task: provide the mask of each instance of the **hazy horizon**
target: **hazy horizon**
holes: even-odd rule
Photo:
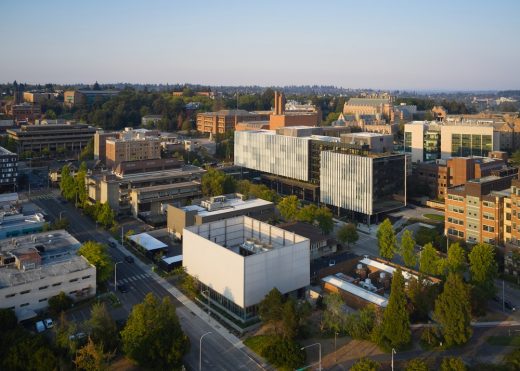
[[[74,84],[79,82],[113,84],[117,81],[140,84],[179,84],[187,83],[217,86],[279,86],[328,85],[352,89],[394,90],[437,92],[520,90],[520,74],[516,72],[520,51],[516,37],[520,32],[520,2],[506,0],[494,2],[470,1],[424,3],[402,0],[392,2],[390,7],[386,2],[323,1],[319,3],[308,1],[265,1],[253,4],[230,0],[216,2],[204,1],[181,3],[160,0],[147,2],[117,0],[104,3],[99,0],[72,4],[61,0],[16,2],[8,0],[2,7],[4,17],[0,26],[3,36],[4,56],[0,60],[0,81],[13,82]]]

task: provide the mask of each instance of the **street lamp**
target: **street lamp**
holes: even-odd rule
[[[202,339],[207,335],[212,334],[212,332],[206,332],[200,337],[199,344],[199,371],[203,370],[202,369]]]
[[[61,222],[62,217],[62,213],[66,212],[67,211],[63,210],[59,212],[59,219]]]
[[[114,264],[114,291],[117,291],[117,265],[121,263],[123,263],[123,261],[119,261]]]
[[[322,371],[321,354],[321,343],[314,343],[312,344],[311,344],[301,348],[300,350],[303,350],[309,347],[316,346],[316,344],[319,348],[319,358],[318,365],[319,363],[318,370],[318,371]],[[314,364],[312,364],[308,366],[312,366]]]
[[[391,370],[394,371],[394,354],[396,354],[396,350],[393,348],[392,347],[391,354]]]

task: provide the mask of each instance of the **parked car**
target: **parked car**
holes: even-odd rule
[[[329,267],[335,266],[336,262],[335,260],[329,260]]]
[[[48,329],[52,328],[54,325],[53,320],[50,318],[48,318],[44,320],[45,327]]]
[[[122,283],[120,284],[118,284],[118,290],[122,293],[127,293],[128,291],[128,289],[126,285]]]
[[[134,263],[134,258],[131,256],[125,256],[125,261],[131,264]]]
[[[37,332],[40,333],[44,331],[45,331],[45,325],[43,321],[39,321],[35,323],[35,327]]]
[[[78,332],[78,333],[70,335],[69,338],[69,340],[74,341],[78,341],[86,338],[86,333],[82,332]]]
[[[108,244],[108,246],[112,248],[116,247],[116,243],[112,241],[109,241]]]

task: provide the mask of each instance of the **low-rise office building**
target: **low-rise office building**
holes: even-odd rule
[[[119,139],[113,138],[108,138],[106,141],[106,158],[105,160],[107,167],[112,168],[122,162],[129,161],[159,159],[161,158],[161,151],[160,138],[154,137],[142,137],[138,136],[137,138],[126,139],[126,138]]]
[[[168,232],[175,235],[177,238],[181,238],[184,228],[194,225],[199,225],[210,222],[243,215],[264,221],[274,216],[274,203],[265,200],[254,198],[248,199],[240,194],[231,194],[229,195],[215,196],[196,204],[181,207],[177,207],[173,205],[168,205],[167,212],[167,224]]]
[[[64,230],[59,230],[25,236],[0,240],[0,307],[12,309],[15,313],[19,321],[33,317],[47,308],[49,299],[63,292],[75,301],[89,298],[96,295],[96,268],[83,257],[76,255],[80,244],[77,240]]]
[[[249,112],[244,110],[236,109],[234,110],[222,110],[215,112],[206,112],[197,114],[197,131],[202,133],[223,134],[233,131],[235,129],[235,125],[239,122],[250,121],[255,121],[268,119],[268,114]]]
[[[328,235],[324,235],[320,228],[312,224],[296,221],[282,224],[279,224],[278,227],[290,232],[297,234],[308,239],[310,244],[310,259],[317,259],[331,254],[337,251],[337,242]]]
[[[69,107],[86,104],[86,105],[90,105],[96,102],[107,100],[119,94],[119,91],[113,90],[83,90],[72,90],[64,92],[64,104]]]
[[[117,214],[124,215],[132,214],[136,216],[157,214],[162,213],[163,204],[173,203],[179,206],[201,196],[201,188],[200,179],[205,170],[195,166],[178,164],[176,168],[158,171],[148,171],[124,173],[104,172],[97,174],[88,175],[86,179],[87,189],[90,202],[108,203]]]
[[[41,117],[41,108],[38,104],[24,103],[16,104],[11,106],[10,112],[15,122],[25,121],[32,122],[37,119]]]
[[[40,152],[46,147],[51,153],[55,153],[61,150],[78,155],[93,137],[96,129],[85,124],[43,124],[41,125],[23,125],[18,129],[11,129],[7,130],[8,137],[17,143],[17,153],[29,152]]]
[[[0,239],[2,239],[41,232],[43,230],[45,223],[45,219],[42,213],[37,213],[30,215],[26,215],[15,212],[0,212]]]
[[[257,316],[258,305],[268,292],[276,287],[283,295],[292,293],[301,295],[310,282],[310,273],[309,240],[298,235],[246,216],[240,216],[185,228],[183,232],[183,265],[189,274],[198,278],[201,292],[205,293],[213,306],[225,311],[238,320],[245,322]]]
[[[44,92],[23,92],[23,98],[25,102],[32,103],[40,103],[43,101],[48,100],[52,100],[56,97],[54,93]]]

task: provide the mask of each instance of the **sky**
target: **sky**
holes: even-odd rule
[[[67,83],[185,83],[216,85],[249,85],[272,86],[295,85],[331,85],[348,88],[401,89],[410,90],[475,90],[520,89],[520,0],[449,0],[445,1],[401,0],[276,0],[215,0],[211,1],[141,0],[90,0],[86,1],[38,0],[2,0],[0,7],[0,31],[2,38],[0,57],[0,82]]]

